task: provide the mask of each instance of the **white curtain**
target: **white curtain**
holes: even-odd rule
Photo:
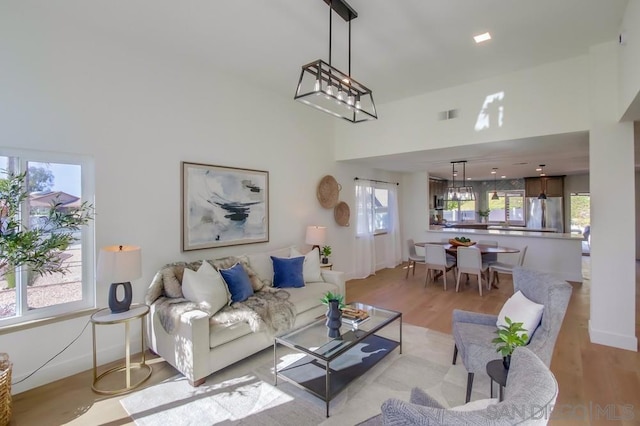
[[[371,223],[373,206],[371,196],[373,189],[370,183],[360,181],[356,183],[356,240],[354,246],[355,272],[354,270],[355,278],[365,278],[375,273],[376,260],[373,227]]]
[[[388,244],[385,251],[386,255],[386,266],[392,268],[402,263],[402,251],[400,231],[400,225],[398,203],[398,185],[390,184],[385,186],[389,192],[388,206],[389,220]]]

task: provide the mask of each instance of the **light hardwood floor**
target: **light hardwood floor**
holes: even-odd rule
[[[589,343],[588,329],[590,285],[587,279],[583,284],[573,283],[573,293],[556,346],[551,367],[558,381],[560,390],[556,408],[571,417],[572,411],[579,418],[550,421],[552,425],[618,424],[631,425],[640,424],[640,354]],[[404,278],[406,269],[406,265],[380,271],[376,275],[363,280],[352,280],[347,283],[347,300],[363,302],[401,311],[405,322],[447,333],[451,333],[451,313],[455,308],[497,314],[505,300],[513,293],[512,281],[509,276],[502,275],[499,290],[494,289],[480,298],[474,278],[456,294],[455,283],[450,272],[447,292],[442,289],[442,279],[424,286],[425,273],[419,264],[414,277],[410,274],[408,280]],[[126,425],[133,424],[119,403],[120,396],[98,396],[90,390],[91,371],[87,371],[17,395],[14,399],[14,414],[11,425]],[[633,405],[635,418],[630,420],[608,421],[602,418],[598,421],[589,421],[589,416],[582,417],[584,410],[590,407],[595,411],[596,404],[602,408],[609,407],[609,418],[623,415],[623,404]],[[153,385],[177,373],[159,358],[150,360],[155,371],[145,386]],[[636,267],[636,309],[640,311],[640,267]],[[636,328],[640,331],[640,324],[636,319]]]

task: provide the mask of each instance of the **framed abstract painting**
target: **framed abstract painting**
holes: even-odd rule
[[[264,242],[269,242],[269,204],[268,171],[263,171],[186,162],[182,162],[182,250],[186,251],[226,246]]]

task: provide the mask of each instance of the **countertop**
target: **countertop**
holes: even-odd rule
[[[583,241],[583,236],[579,234],[529,231],[517,230],[505,230],[493,229],[489,230],[477,229],[457,228],[430,229],[428,232],[452,234],[492,235],[496,236],[519,237],[526,237],[552,239],[574,240],[579,241]]]

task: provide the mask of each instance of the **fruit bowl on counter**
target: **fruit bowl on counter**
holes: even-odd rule
[[[468,247],[476,244],[476,242],[472,241],[469,239],[465,237],[454,237],[456,238],[449,239],[449,243],[453,246],[461,246]]]

